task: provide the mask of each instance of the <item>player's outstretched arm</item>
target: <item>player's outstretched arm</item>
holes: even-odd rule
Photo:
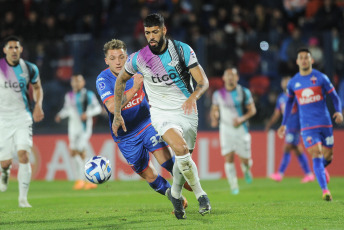
[[[256,108],[254,102],[249,104],[246,107],[247,111],[243,116],[235,118],[234,121],[233,125],[236,127],[240,126],[243,123],[252,117],[256,114]]]
[[[114,100],[114,117],[113,121],[112,126],[113,133],[117,136],[117,132],[120,126],[125,132],[127,131],[125,125],[123,118],[121,115],[121,110],[122,100],[126,84],[126,82],[132,77],[125,70],[123,67],[117,79],[115,85],[115,90],[114,95],[115,93]]]
[[[44,117],[44,113],[42,108],[43,96],[43,92],[40,79],[34,84],[32,84],[33,92],[33,98],[35,102],[35,106],[33,112],[33,118],[34,122],[38,122],[42,120]]]
[[[197,112],[197,106],[196,102],[204,93],[208,88],[209,86],[209,82],[207,77],[203,69],[200,65],[198,65],[190,69],[190,72],[195,81],[196,81],[197,85],[194,91],[190,96],[184,103],[182,106],[182,110],[183,109],[185,114],[190,114],[194,111],[196,114]]]
[[[277,132],[278,136],[282,139],[284,138],[285,134],[286,126],[285,125],[281,125],[278,129]]]

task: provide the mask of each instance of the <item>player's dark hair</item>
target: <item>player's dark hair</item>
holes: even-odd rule
[[[20,39],[18,39],[20,38],[14,35],[11,35],[7,37],[3,40],[3,46],[5,46],[9,43],[7,42],[13,41],[21,43]]]
[[[306,52],[310,54],[312,57],[312,55],[309,49],[305,47],[301,47],[303,48],[299,48],[297,51],[297,57],[299,53],[302,52]]]
[[[156,26],[163,27],[164,25],[164,19],[162,15],[157,13],[154,13],[149,15],[145,18],[143,23],[144,27],[152,27]]]

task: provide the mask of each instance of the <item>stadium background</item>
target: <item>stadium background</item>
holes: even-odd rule
[[[257,115],[250,121],[253,132],[253,157],[255,161],[253,172],[258,176],[265,176],[271,171],[281,155],[281,140],[274,138],[263,131],[264,125],[273,112],[277,96],[281,92],[280,83],[281,76],[296,73],[295,57],[296,51],[300,46],[309,46],[315,60],[314,66],[328,75],[340,94],[344,94],[344,38],[343,34],[344,20],[343,12],[344,1],[320,0],[243,0],[239,1],[229,0],[202,1],[190,0],[56,0],[0,0],[0,39],[12,34],[19,35],[23,40],[24,51],[23,58],[35,63],[40,70],[44,93],[44,102],[45,120],[34,126],[35,151],[31,157],[36,171],[35,179],[73,179],[68,169],[69,163],[67,148],[67,121],[59,125],[54,122],[55,115],[62,108],[64,95],[70,88],[69,80],[73,73],[80,73],[85,76],[88,88],[95,91],[95,78],[106,67],[102,50],[104,43],[114,37],[127,42],[129,54],[146,45],[143,31],[142,20],[148,13],[158,11],[165,16],[169,37],[188,43],[195,51],[210,80],[210,88],[199,102],[200,132],[198,140],[197,162],[207,172],[200,178],[209,179],[225,176],[214,169],[223,165],[217,142],[217,131],[209,127],[209,110],[212,92],[222,85],[221,76],[226,66],[237,65],[241,78],[239,82],[251,90],[257,107]],[[107,116],[104,114],[95,118],[95,134],[90,143],[90,153],[111,154],[102,150],[102,142],[111,146]],[[335,145],[335,160],[328,170],[336,175],[344,175],[344,171],[340,167],[341,151],[344,147],[339,141],[344,135],[342,130],[336,126]],[[120,154],[113,150],[118,160],[113,162],[117,170],[114,179],[137,179],[120,159]],[[294,161],[286,175],[301,175]],[[55,174],[49,174],[55,154],[59,152]],[[266,40],[269,45],[269,50],[262,50],[259,44]],[[328,104],[332,111],[332,104]]]

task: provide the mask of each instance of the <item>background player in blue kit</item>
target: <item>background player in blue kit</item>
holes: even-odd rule
[[[143,88],[142,79],[142,75],[137,74],[127,82],[125,89],[125,94],[121,103],[122,115],[127,124],[127,132],[121,130],[116,137],[111,129],[115,104],[114,97],[114,86],[118,75],[127,60],[127,49],[125,43],[120,40],[113,39],[104,45],[105,63],[110,67],[98,74],[96,85],[98,93],[105,106],[106,111],[108,112],[110,129],[113,138],[125,158],[134,171],[147,181],[152,188],[157,192],[163,195],[167,195],[166,191],[171,188],[171,184],[158,174],[150,160],[149,151],[153,154],[161,166],[171,173],[174,165],[174,158],[168,146],[160,137],[151,125],[149,106]],[[184,208],[187,204],[186,199],[182,196]]]
[[[310,169],[307,157],[302,148],[299,144],[300,138],[300,128],[299,113],[297,105],[297,102],[294,101],[291,113],[287,121],[286,126],[287,126],[285,138],[285,143],[283,149],[284,153],[278,171],[270,176],[271,179],[280,182],[283,178],[284,173],[288,166],[291,158],[290,151],[293,151],[296,155],[298,159],[300,165],[305,174],[305,175],[301,181],[301,183],[305,183],[310,182],[315,180],[314,176]],[[285,111],[285,105],[288,99],[286,91],[288,82],[292,77],[287,75],[282,78],[281,85],[283,92],[279,95],[274,112],[272,116],[266,125],[265,130],[268,131],[272,125],[278,121],[280,117]]]
[[[325,171],[325,167],[331,163],[333,155],[333,146],[334,142],[331,117],[328,109],[326,105],[326,93],[331,97],[335,110],[333,117],[336,123],[339,124],[343,122],[343,116],[341,112],[341,102],[333,86],[326,75],[311,67],[314,61],[309,50],[304,47],[298,51],[296,62],[299,67],[299,72],[290,81],[287,87],[288,97],[282,123],[278,131],[280,137],[284,136],[286,128],[286,124],[292,109],[294,98],[297,100],[300,116],[301,134],[304,144],[308,151],[313,156],[313,169],[323,193],[323,199],[327,201],[332,201],[332,196],[327,186]]]
[[[197,100],[202,96],[209,86],[207,77],[203,69],[199,64],[195,53],[190,46],[184,43],[166,38],[167,30],[164,23],[164,18],[159,14],[150,14],[144,20],[144,30],[148,45],[131,55],[120,73],[116,82],[115,91],[115,101],[114,120],[112,125],[113,131],[117,136],[127,130],[123,117],[124,111],[121,111],[119,102],[122,100],[126,85],[126,83],[135,73],[140,72],[144,77],[144,85],[149,99],[152,124],[157,131],[171,147],[176,155],[176,163],[173,169],[173,182],[171,190],[170,197],[175,210],[175,216],[179,219],[186,219],[186,214],[180,199],[182,196],[182,186],[186,180],[191,187],[199,204],[199,214],[204,215],[210,213],[211,209],[210,202],[206,192],[202,188],[199,179],[197,166],[191,157],[191,154],[195,146],[198,124]],[[193,88],[193,79],[197,84],[196,89]]]

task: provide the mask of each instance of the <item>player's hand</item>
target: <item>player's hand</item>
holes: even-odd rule
[[[134,77],[134,81],[133,88],[137,89],[138,91],[141,87],[143,82],[143,76],[140,74],[136,74],[132,77]]]
[[[56,123],[60,123],[61,119],[62,118],[58,115],[55,116],[55,121]]]
[[[86,121],[87,120],[87,116],[86,113],[83,113],[80,117],[82,121]]]
[[[213,127],[214,128],[218,126],[219,116],[220,118],[219,111],[217,110],[212,110],[210,114],[211,123],[211,127]]]
[[[121,115],[122,114],[117,114],[119,115],[115,115],[113,121],[112,126],[112,130],[113,132],[116,137],[118,136],[117,132],[118,132],[119,127],[123,127],[122,128],[124,131],[125,132],[127,131],[123,118]]]
[[[336,123],[339,124],[343,123],[343,116],[341,112],[338,112],[334,113],[333,117]]]
[[[233,123],[234,127],[238,127],[244,122],[244,118],[242,117],[237,117],[233,119]]]
[[[278,128],[277,133],[278,135],[281,139],[284,138],[286,129],[286,126],[284,125],[282,125]]]
[[[184,114],[189,115],[194,111],[197,115],[197,106],[196,99],[192,96],[191,96],[183,103],[182,108],[184,110]]]
[[[36,104],[33,111],[33,118],[34,122],[41,122],[39,121],[43,120],[44,116],[44,113],[42,107],[40,105]]]

